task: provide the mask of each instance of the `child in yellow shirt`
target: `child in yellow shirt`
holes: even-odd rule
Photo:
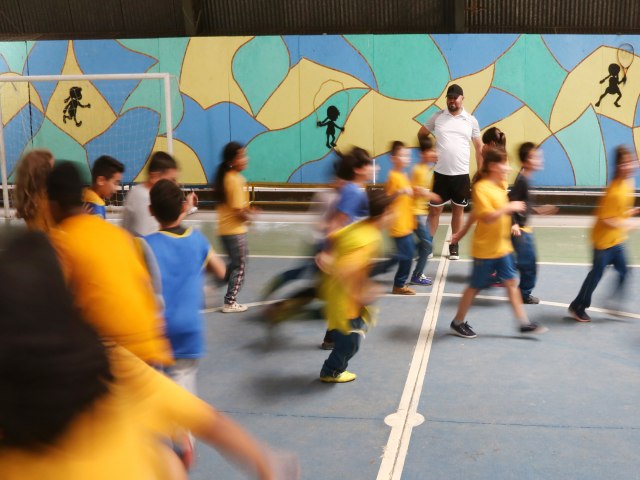
[[[512,254],[513,248],[511,242],[511,215],[516,212],[522,212],[525,208],[524,202],[519,201],[509,202],[506,192],[503,185],[510,170],[505,151],[494,149],[486,152],[482,167],[482,178],[474,185],[472,194],[473,202],[473,214],[477,221],[472,244],[473,267],[470,284],[465,290],[459,304],[458,310],[451,324],[453,333],[464,338],[473,338],[477,336],[465,319],[467,313],[473,300],[480,290],[489,286],[490,274],[495,271],[506,287],[509,299],[522,333],[542,333],[547,329],[534,322],[529,321],[523,307],[522,299],[517,284],[517,274]]]
[[[633,202],[634,182],[632,177],[637,163],[629,150],[623,146],[619,146],[616,150],[616,173],[598,207],[596,214],[596,221],[592,231],[593,251],[593,264],[592,269],[587,276],[577,296],[570,304],[569,311],[576,321],[583,322],[590,322],[590,317],[585,310],[590,307],[593,293],[602,277],[605,268],[609,265],[613,265],[619,275],[619,288],[623,287],[627,273],[624,243],[628,237],[628,231],[632,228],[629,218],[640,213],[640,208],[633,208]]]
[[[125,168],[123,164],[114,158],[107,155],[103,155],[96,159],[93,165],[91,173],[92,179],[91,187],[84,190],[83,195],[83,200],[89,213],[100,217],[106,220],[106,209],[105,200],[111,198],[117,191],[120,187]]]

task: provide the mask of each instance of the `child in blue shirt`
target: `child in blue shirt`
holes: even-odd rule
[[[99,216],[106,220],[106,209],[105,200],[111,198],[117,191],[120,187],[122,178],[125,168],[123,164],[114,158],[106,155],[102,155],[96,160],[92,168],[92,185],[83,191],[83,200],[87,213]]]
[[[160,230],[144,238],[155,256],[160,272],[165,310],[166,333],[172,345],[175,363],[165,369],[168,376],[190,392],[196,394],[196,378],[198,359],[205,355],[205,340],[204,321],[201,311],[204,305],[204,270],[208,270],[220,279],[224,278],[226,268],[224,262],[216,255],[208,241],[199,231],[182,227],[180,220],[187,207],[184,195],[180,188],[170,180],[159,180],[150,191],[150,211],[160,224]]]

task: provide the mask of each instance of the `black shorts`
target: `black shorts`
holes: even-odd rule
[[[441,201],[437,203],[431,200],[430,205],[436,207],[442,206],[450,201],[454,204],[459,206],[466,207],[469,203],[471,190],[470,185],[470,178],[468,174],[456,175],[451,176],[434,172],[433,179],[433,185],[432,192],[440,196]]]

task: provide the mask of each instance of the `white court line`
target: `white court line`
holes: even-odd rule
[[[424,421],[424,417],[416,412],[421,394],[432,344],[447,272],[450,260],[445,255],[449,243],[445,242],[443,248],[437,272],[433,284],[433,288],[423,320],[399,406],[397,411],[385,418],[385,422],[392,427],[383,455],[380,468],[376,480],[399,480],[401,477],[413,428],[419,425]],[[447,234],[447,239],[450,235],[451,231],[449,226]]]
[[[537,261],[537,265],[565,266],[592,266],[592,263],[566,262],[553,262]],[[473,258],[465,258],[456,261],[462,263],[469,263],[473,262]],[[633,264],[631,265],[627,265],[628,268],[640,268],[640,265]]]

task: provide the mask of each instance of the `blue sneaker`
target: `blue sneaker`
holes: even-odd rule
[[[423,273],[419,276],[415,276],[411,277],[410,284],[415,285],[429,286],[433,284],[432,280],[430,277],[426,277]]]

